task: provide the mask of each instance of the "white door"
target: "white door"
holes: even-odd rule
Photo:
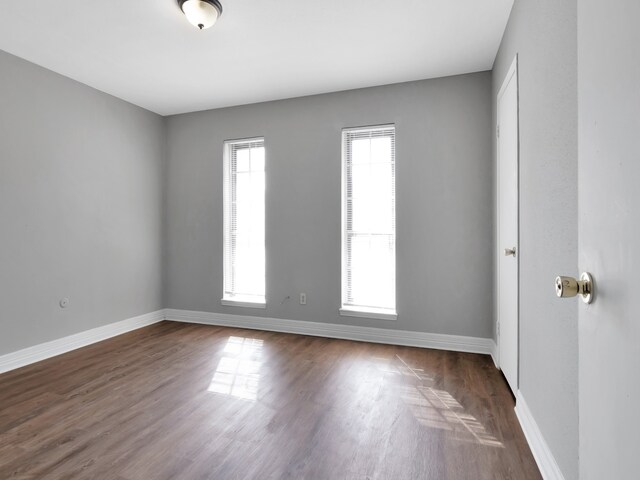
[[[518,258],[518,156],[519,152],[518,105],[518,89],[517,56],[506,76],[497,98],[497,110],[498,198],[498,233],[498,322],[497,326],[499,353],[499,365],[515,395],[518,388]]]
[[[592,305],[579,304],[579,396],[580,480],[640,479],[640,293],[637,288],[640,272],[640,53],[640,2],[636,0],[616,0],[610,3],[599,0],[580,0],[578,22],[578,118],[579,268],[593,274],[597,288]]]

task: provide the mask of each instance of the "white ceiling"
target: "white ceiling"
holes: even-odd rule
[[[98,0],[18,1],[4,1],[0,13],[0,49],[18,56],[157,113],[164,115],[335,91],[487,70],[491,68],[514,0],[222,0],[224,11],[218,23],[208,30],[199,31],[189,24],[174,0]]]

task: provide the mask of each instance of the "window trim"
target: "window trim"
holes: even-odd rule
[[[229,298],[222,298],[220,301],[221,305],[226,306],[232,306],[248,308],[261,309],[266,309],[266,296],[264,302],[254,301],[249,301],[245,300],[243,301],[237,300],[233,300]]]
[[[355,317],[394,321],[399,317],[396,311],[389,309],[344,306],[339,309],[340,316],[344,316]]]
[[[224,140],[223,145],[223,279],[221,305],[249,308],[262,309],[266,309],[266,271],[267,267],[266,254],[266,184],[265,187],[265,197],[264,201],[265,209],[265,285],[265,289],[264,296],[260,297],[256,295],[256,300],[249,299],[247,295],[227,294],[226,284],[227,250],[229,232],[227,214],[228,208],[230,181],[226,180],[230,177],[231,160],[230,155],[232,146],[239,144],[262,143],[265,153],[265,183],[266,181],[266,166],[267,162],[266,141],[264,136],[250,137]]]
[[[341,295],[339,313],[341,316],[345,316],[395,321],[398,317],[397,310],[397,251],[395,257],[394,266],[396,271],[395,302],[395,308],[393,309],[344,304],[344,301],[347,296],[347,278],[346,280],[347,271],[346,267],[347,261],[347,246],[346,237],[347,231],[346,227],[348,202],[347,201],[347,181],[346,136],[349,132],[382,130],[393,129],[395,139],[396,133],[396,127],[395,123],[387,123],[343,128],[340,135],[341,147],[341,265]],[[397,245],[397,224],[394,233],[394,239]],[[397,178],[394,175],[394,183]]]

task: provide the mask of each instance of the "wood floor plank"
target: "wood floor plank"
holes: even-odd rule
[[[502,377],[487,356],[229,328],[162,322],[49,360],[0,375],[0,478],[5,479],[194,479],[432,479],[437,480],[490,479],[540,479],[540,475],[515,417],[513,400]]]

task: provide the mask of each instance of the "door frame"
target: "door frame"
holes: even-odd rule
[[[496,272],[496,335],[497,339],[496,352],[496,364],[502,370],[501,352],[500,325],[500,263],[503,247],[500,243],[500,139],[499,131],[500,121],[500,100],[511,79],[515,76],[517,100],[517,131],[516,190],[517,203],[516,208],[517,216],[516,227],[517,233],[516,258],[517,279],[516,290],[517,316],[516,320],[518,331],[516,347],[516,357],[517,361],[516,370],[516,385],[519,389],[520,371],[520,259],[521,255],[520,242],[520,100],[520,96],[518,64],[518,54],[516,54],[506,74],[496,97],[496,234],[496,260],[495,264]]]

